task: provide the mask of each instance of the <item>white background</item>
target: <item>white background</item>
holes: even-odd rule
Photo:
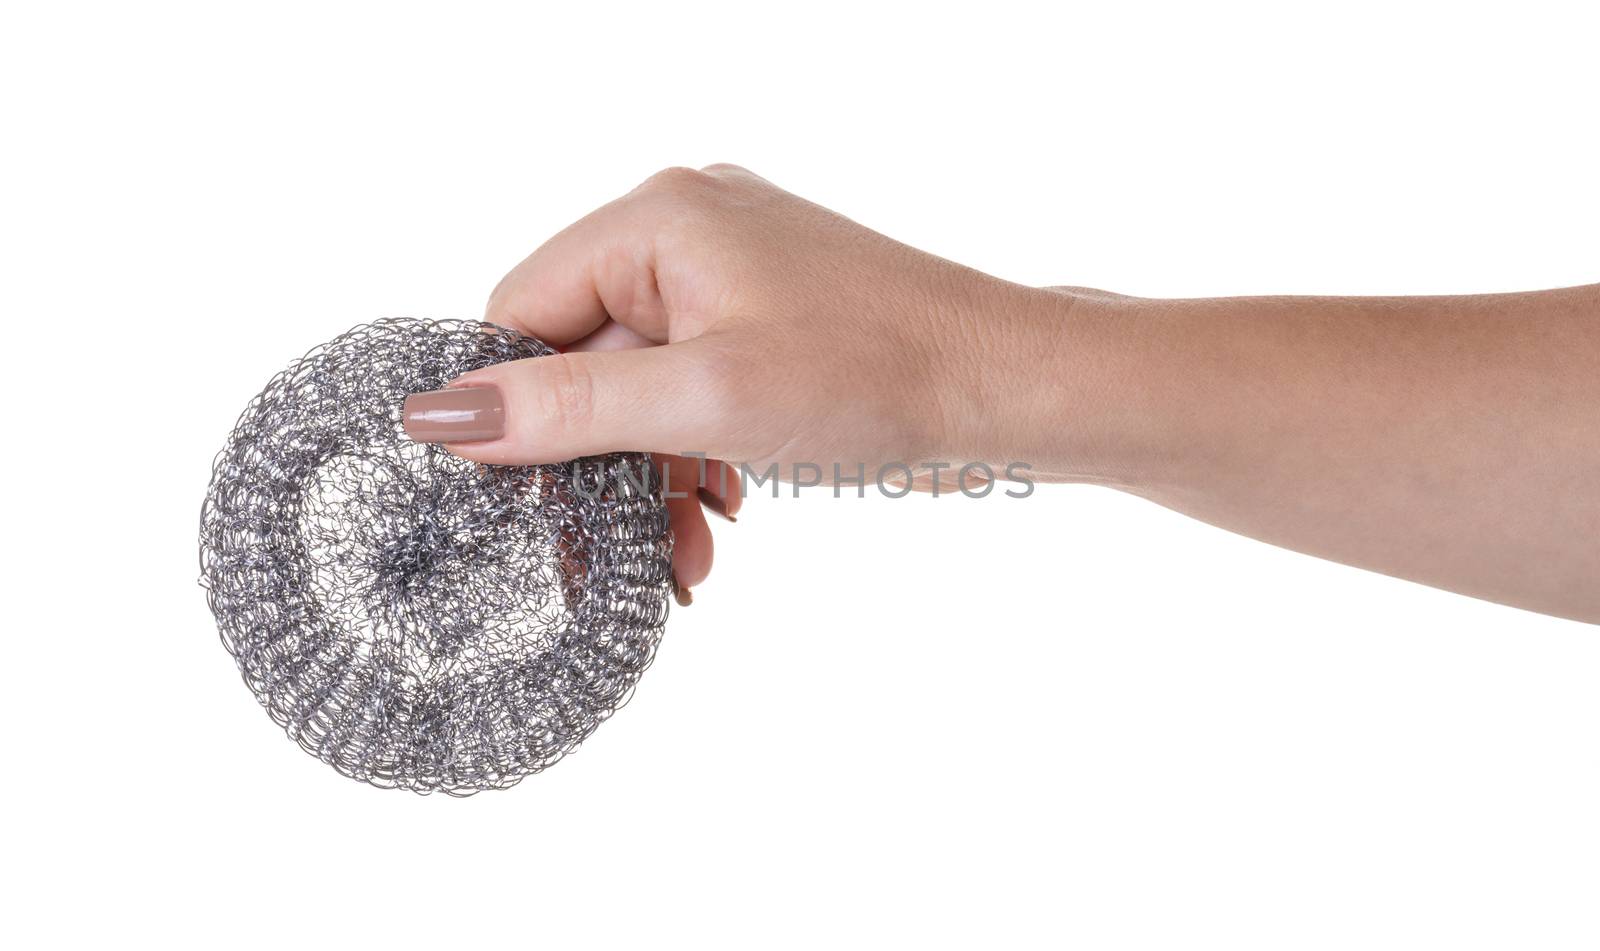
[[[353,324],[386,315],[475,316],[499,275],[558,228],[666,165],[734,161],[904,241],[1020,282],[1085,284],[1143,295],[1489,292],[1600,281],[1597,25],[1582,8],[1406,4],[833,6],[282,5],[12,4],[0,18],[4,481],[4,919],[7,946],[150,937],[164,945],[363,946],[1069,946],[1077,948],[1595,948],[1600,932],[1600,632],[1271,549],[1105,490],[1053,486],[1026,500],[752,501],[738,525],[717,525],[718,567],[692,608],[674,612],[662,652],[631,705],[572,757],[512,791],[459,801],[379,791],[345,780],[294,747],[255,705],[218,642],[197,581],[195,525],[212,457],[246,400],[292,357]]]

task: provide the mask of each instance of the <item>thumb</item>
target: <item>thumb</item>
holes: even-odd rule
[[[408,395],[403,411],[405,431],[416,441],[446,443],[454,454],[488,464],[545,464],[614,451],[681,453],[687,451],[716,453],[715,389],[696,348],[689,342],[631,350],[573,352],[508,362],[464,374],[443,390]]]

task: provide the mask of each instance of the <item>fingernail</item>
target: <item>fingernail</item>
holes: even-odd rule
[[[682,586],[674,575],[675,599],[678,605],[684,607],[690,606],[693,602],[692,592],[688,587]]]
[[[737,522],[737,518],[728,511],[725,501],[707,488],[702,487],[697,490],[699,499],[708,509],[730,522]]]
[[[502,438],[505,430],[503,399],[496,387],[464,387],[412,394],[405,399],[403,410],[403,424],[406,434],[415,441],[432,443],[488,441]]]

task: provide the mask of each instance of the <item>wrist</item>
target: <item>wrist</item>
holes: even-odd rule
[[[973,356],[966,362],[963,406],[956,410],[954,455],[984,462],[999,472],[1011,464],[1024,465],[1033,481],[1088,483],[1137,490],[1150,484],[1161,469],[1164,449],[1157,435],[1157,412],[1142,381],[1151,371],[1150,321],[1142,300],[1084,288],[1032,288],[1009,284],[1004,306],[995,308],[980,325]]]

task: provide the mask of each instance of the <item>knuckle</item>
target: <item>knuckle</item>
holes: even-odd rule
[[[660,170],[649,177],[641,186],[644,190],[682,196],[695,193],[705,184],[708,178],[704,173],[691,168],[680,166],[674,166]]]
[[[569,434],[580,432],[588,427],[593,418],[594,406],[594,387],[592,375],[584,364],[570,355],[559,355],[542,359],[540,363],[545,364],[542,385],[536,388],[541,416],[544,422],[558,433]]]
[[[731,163],[720,162],[708,165],[701,169],[701,173],[712,176],[727,177],[748,176],[752,174],[749,170],[739,165]]]

